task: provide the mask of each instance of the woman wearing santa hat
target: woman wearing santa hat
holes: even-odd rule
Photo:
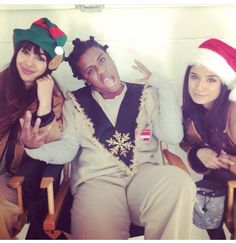
[[[26,155],[22,146],[19,140],[20,130],[20,124],[19,119],[28,111],[33,112],[33,123],[39,126],[42,134],[51,129],[44,142],[46,143],[60,138],[61,120],[61,112],[64,99],[62,94],[54,82],[51,72],[57,68],[63,59],[63,47],[67,39],[65,33],[46,18],[41,18],[33,23],[29,29],[14,29],[13,37],[14,45],[14,53],[10,63],[5,69],[0,72],[0,171],[0,239],[10,239],[14,235],[13,228],[13,223],[17,218],[19,211],[17,205],[17,198],[16,191],[8,187],[7,183],[12,176],[24,169],[27,174],[23,185],[24,197],[29,197],[32,201],[39,196],[39,185],[42,172],[45,167],[45,163],[41,161],[34,161]],[[28,168],[33,166],[36,173],[32,173],[31,168]]]
[[[204,175],[204,178],[217,181],[226,187],[228,180],[236,179],[236,85],[236,49],[217,39],[209,39],[201,44],[193,54],[185,74],[183,92],[183,122],[185,134],[183,141],[180,145],[188,154],[188,160],[193,170]],[[216,229],[211,229],[207,230],[208,234],[211,239],[225,239],[225,235],[222,226],[223,220],[221,226]]]

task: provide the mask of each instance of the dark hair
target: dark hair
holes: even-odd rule
[[[68,62],[70,66],[74,77],[80,80],[83,79],[83,76],[80,70],[79,71],[78,63],[80,58],[88,49],[92,47],[96,47],[101,49],[105,52],[107,52],[108,45],[105,45],[103,46],[96,41],[95,41],[93,36],[90,36],[90,39],[86,40],[87,41],[82,41],[78,38],[77,38],[71,42],[74,46],[72,51],[66,59],[65,57],[65,61],[69,61]]]
[[[230,103],[228,99],[229,93],[230,92],[225,84],[221,84],[221,90],[219,95],[214,102],[212,107],[210,110],[206,110],[203,105],[196,104],[190,96],[188,88],[188,84],[189,74],[192,66],[188,66],[185,73],[183,91],[183,124],[185,133],[186,135],[187,123],[191,120],[195,123],[200,124],[201,128],[200,134],[204,141],[210,145],[213,150],[219,154],[223,145],[224,131],[227,121],[229,106]]]
[[[35,83],[31,88],[27,90],[18,72],[16,65],[16,58],[19,51],[22,48],[30,50],[34,47],[34,53],[40,56],[40,47],[36,45],[29,41],[24,41],[20,42],[16,48],[10,63],[7,68],[0,73],[0,83],[2,83],[2,87],[0,91],[0,108],[1,106],[0,113],[0,139],[11,129],[12,125],[15,121],[23,116],[26,110],[37,98],[37,88]],[[45,54],[48,64],[51,59],[49,55],[45,51]],[[48,68],[42,76],[43,76],[47,73],[50,73],[50,69],[49,71]]]

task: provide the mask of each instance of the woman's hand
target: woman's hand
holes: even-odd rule
[[[134,61],[136,65],[132,65],[132,68],[140,72],[143,76],[143,78],[139,79],[134,80],[140,83],[146,83],[146,82],[150,77],[152,74],[152,72],[145,67],[140,61],[136,60],[134,60]]]
[[[21,131],[20,138],[21,142],[28,148],[33,149],[41,147],[45,142],[48,135],[51,129],[51,126],[48,127],[45,131],[40,133],[39,130],[41,119],[37,117],[34,127],[31,126],[32,115],[30,111],[27,111],[24,117],[25,118],[20,118]]]
[[[227,154],[222,150],[221,154],[217,157],[217,153],[214,151],[208,148],[202,148],[197,151],[197,157],[199,158],[206,168],[213,169],[217,169],[222,168],[229,169],[233,162],[232,162]]]
[[[52,101],[52,94],[53,90],[54,82],[53,78],[49,74],[37,80],[36,79],[37,87],[37,92],[39,103],[39,107],[37,113],[38,116],[42,116],[47,114],[50,113],[51,109]]]

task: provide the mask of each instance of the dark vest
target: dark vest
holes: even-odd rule
[[[127,87],[127,90],[123,100],[120,106],[117,119],[115,126],[112,125],[112,124],[98,103],[94,99],[92,96],[90,87],[85,87],[76,91],[72,92],[80,106],[83,108],[85,113],[92,123],[95,131],[94,135],[103,146],[111,153],[122,161],[128,166],[132,165],[133,152],[135,137],[135,130],[137,126],[136,120],[139,113],[139,109],[141,100],[142,91],[144,86],[139,84],[134,84],[126,83]]]

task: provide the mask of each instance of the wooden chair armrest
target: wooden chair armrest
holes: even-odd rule
[[[18,205],[20,210],[18,219],[13,225],[16,232],[20,232],[23,227],[27,221],[27,210],[24,209],[23,202],[22,188],[22,184],[23,184],[25,179],[24,176],[14,176],[10,179],[9,179],[8,183],[7,183],[10,188],[15,189],[16,189],[17,193]]]
[[[43,189],[47,188],[48,204],[48,211],[50,215],[53,215],[55,213],[54,206],[54,193],[53,184],[54,178],[52,177],[43,177],[41,181],[40,188]]]
[[[22,186],[22,185],[24,181],[24,177],[22,176],[14,176],[7,182],[8,186],[12,188],[17,190],[18,205],[20,209],[20,214],[23,214],[24,210],[23,203]]]
[[[22,185],[24,181],[24,177],[22,176],[14,176],[10,178],[8,182],[8,186],[14,189],[16,189],[21,186],[22,186]]]
[[[64,231],[60,230],[62,217],[64,217],[61,214],[67,205],[65,203],[66,199],[70,198],[70,163],[66,163],[63,167],[63,179],[59,186],[55,186],[60,182],[61,174],[61,170],[62,166],[48,165],[48,169],[43,178],[41,182],[41,188],[47,188],[48,202],[48,213],[43,223],[43,228],[45,233],[52,239],[57,239],[62,233],[68,239],[72,239],[71,235]],[[54,192],[56,196],[54,198]]]
[[[166,149],[163,149],[162,152],[170,165],[173,165],[178,167],[182,169],[189,174],[190,174],[185,164],[181,158],[175,154]]]
[[[56,227],[58,219],[59,218],[63,203],[65,200],[66,196],[70,189],[70,187],[69,180],[63,180],[60,186],[60,188],[56,195],[56,197],[54,201],[53,182],[53,178],[47,177],[49,178],[43,178],[41,182],[41,188],[47,188],[48,200],[48,213],[45,220],[44,219],[43,227],[45,231],[52,231],[56,230]]]
[[[236,180],[230,180],[232,181],[228,181],[228,191],[227,206],[225,212],[225,222],[229,231],[232,233],[233,233],[234,229],[234,220],[233,216],[234,208],[234,190],[236,187]]]

